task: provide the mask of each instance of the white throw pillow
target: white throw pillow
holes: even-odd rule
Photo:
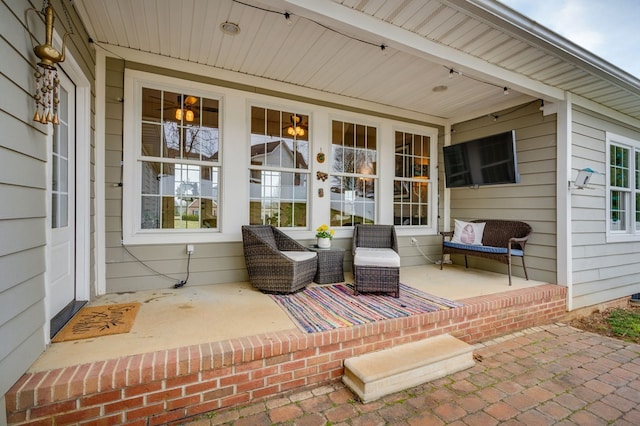
[[[482,245],[482,239],[484,230],[486,223],[482,222],[478,223],[466,222],[455,219],[454,234],[451,241],[458,243],[472,245]]]

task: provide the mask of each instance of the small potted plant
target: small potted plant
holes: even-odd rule
[[[331,240],[334,234],[334,230],[329,228],[326,224],[323,224],[316,229],[317,245],[320,248],[329,248],[331,245]]]

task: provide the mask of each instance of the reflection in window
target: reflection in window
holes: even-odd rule
[[[215,167],[205,167],[185,164],[142,162],[142,215],[141,219],[142,229],[178,229],[217,228],[217,222],[219,169]]]
[[[140,152],[141,180],[141,229],[191,229],[218,228],[218,195],[220,167],[219,162],[219,101],[190,94],[177,93],[156,89],[142,88],[142,112]]]
[[[394,190],[394,224],[410,226],[429,225],[429,199],[432,182],[430,178],[430,170],[429,165],[431,161],[430,152],[431,141],[430,137],[417,134],[395,131],[395,167]]]
[[[377,172],[377,129],[374,127],[334,120],[332,124],[332,157],[330,181],[331,185],[331,220],[331,226],[351,226],[358,223],[375,223]]]
[[[275,110],[252,106],[251,113],[250,186],[250,224],[269,224],[280,227],[307,227],[307,210],[309,195],[308,185],[309,167],[309,117],[299,113]]]

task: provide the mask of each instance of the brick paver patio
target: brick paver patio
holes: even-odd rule
[[[640,346],[582,331],[561,323],[529,329],[476,345],[475,353],[480,360],[473,368],[391,395],[366,405],[356,401],[354,396],[340,381],[242,407],[214,412],[179,423],[191,426],[227,425],[233,426],[287,424],[305,426],[328,425],[436,425],[447,424],[488,426],[497,424],[520,425],[640,425]]]

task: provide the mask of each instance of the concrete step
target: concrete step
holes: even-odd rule
[[[453,337],[449,333],[419,341],[396,346],[391,348],[346,359],[343,381],[363,402],[370,402],[386,395],[419,385],[474,366],[473,351],[473,346]]]

